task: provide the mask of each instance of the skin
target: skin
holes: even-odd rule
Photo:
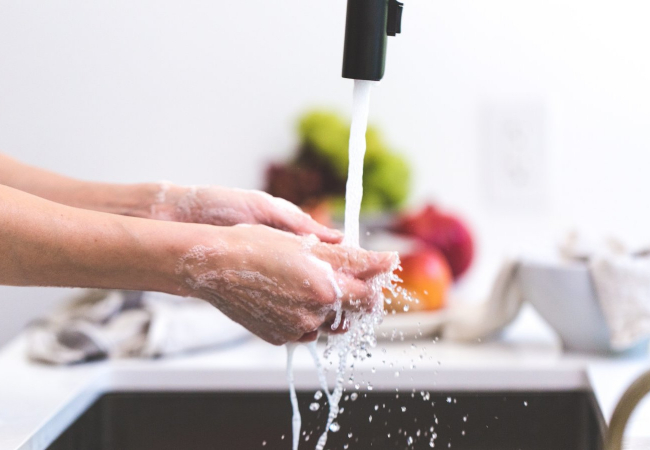
[[[317,223],[293,205],[262,193],[214,187],[191,188],[157,183],[126,185],[83,182],[26,165],[0,154],[0,284],[19,286],[50,286],[104,288],[155,291],[204,299],[263,339],[274,344],[314,339],[318,329],[327,329],[333,318],[333,306],[338,298],[331,279],[340,287],[343,310],[354,311],[370,307],[376,298],[367,282],[375,275],[390,270],[397,258],[392,253],[376,253],[340,246],[341,234]]]

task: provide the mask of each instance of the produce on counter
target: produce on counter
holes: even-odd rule
[[[303,116],[298,127],[300,142],[297,154],[288,164],[272,164],[267,171],[266,191],[273,195],[284,198],[303,207],[313,207],[324,201],[328,201],[337,212],[343,211],[348,165],[348,145],[350,130],[350,123],[334,113],[325,111],[314,111]],[[369,126],[366,136],[367,148],[364,163],[362,212],[381,212],[395,210],[403,204],[409,194],[410,168],[405,159],[393,151],[386,145],[377,128]]]
[[[445,257],[450,267],[455,281],[466,272],[470,266],[474,256],[474,245],[472,236],[467,226],[457,217],[440,211],[435,206],[428,204],[420,210],[400,216],[393,227],[395,233],[416,237],[431,248],[439,250]]]
[[[406,160],[387,146],[377,128],[369,126],[366,134],[367,148],[364,161],[362,213],[366,213],[365,223],[371,231],[389,231],[394,237],[408,238],[415,245],[400,254],[403,271],[397,274],[404,280],[402,288],[409,293],[394,300],[385,307],[396,312],[434,310],[445,307],[448,288],[467,271],[473,259],[474,245],[471,233],[462,220],[429,204],[414,212],[404,213],[398,211],[408,198],[411,172]],[[298,124],[299,144],[296,152],[288,162],[271,164],[266,171],[266,191],[300,206],[322,224],[332,226],[332,215],[341,217],[345,204],[345,192],[349,159],[348,150],[350,131],[350,122],[330,111],[318,110],[303,115]],[[407,300],[410,295],[414,301]],[[389,247],[384,250],[395,250]]]
[[[445,304],[448,289],[452,283],[452,274],[446,259],[440,252],[432,248],[425,247],[408,254],[400,255],[402,271],[396,273],[403,281],[401,287],[407,294],[396,297],[386,296],[392,299],[390,304],[385,305],[387,310],[399,312],[408,311],[430,311],[442,308]]]

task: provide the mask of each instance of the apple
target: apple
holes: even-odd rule
[[[408,311],[436,310],[444,306],[448,290],[452,281],[451,270],[445,257],[438,251],[431,248],[423,247],[411,253],[401,256],[401,264],[402,272],[395,272],[403,281],[401,287],[404,293],[393,299],[390,295],[386,298],[391,299],[391,303],[386,305],[387,309],[399,312]]]
[[[420,210],[412,213],[408,213],[398,218],[392,229],[396,233],[415,237],[430,247],[438,250],[446,257],[452,272],[455,281],[466,272],[470,266],[474,256],[474,245],[472,236],[468,228],[463,221],[453,215],[442,212],[432,204],[428,204]]]

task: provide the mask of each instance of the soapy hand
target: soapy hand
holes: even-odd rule
[[[320,242],[315,236],[304,237],[258,225],[217,228],[220,233],[210,233],[213,229],[205,227],[204,234],[179,262],[177,272],[183,284],[183,294],[206,300],[237,322],[266,341],[278,345],[290,342],[315,339],[319,329],[330,329],[338,304],[346,313],[369,310],[382,293],[375,291],[369,281],[376,275],[392,270],[398,259],[394,253],[377,253]],[[337,331],[344,331],[342,324]]]
[[[151,208],[151,217],[157,219],[224,226],[230,226],[238,224],[259,224],[305,236],[312,234],[324,242],[339,243],[342,239],[342,233],[318,223],[294,204],[260,191],[236,189],[211,186],[182,187],[163,183],[155,201]]]

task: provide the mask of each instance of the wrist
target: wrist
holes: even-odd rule
[[[165,270],[173,269],[173,273],[167,272],[169,278],[175,280],[175,285],[172,293],[177,295],[201,297],[200,292],[205,289],[205,275],[212,274],[235,267],[250,249],[250,247],[245,246],[237,227],[227,227],[197,224],[174,223],[176,229],[170,237],[168,247],[174,255],[174,266]]]
[[[147,220],[136,218],[115,218],[126,224],[125,231],[125,245],[130,248],[131,256],[128,260],[126,273],[134,290],[153,291],[163,292],[175,295],[188,296],[192,293],[188,287],[183,274],[179,269],[182,265],[183,259],[200,243],[206,241],[200,237],[205,234],[201,229],[200,225],[188,224],[156,220]]]
[[[68,194],[63,195],[62,199],[53,198],[54,201],[83,209],[120,215],[144,218],[150,218],[152,206],[155,202],[160,189],[160,184],[156,183],[126,184],[117,184],[76,181],[67,186]]]

